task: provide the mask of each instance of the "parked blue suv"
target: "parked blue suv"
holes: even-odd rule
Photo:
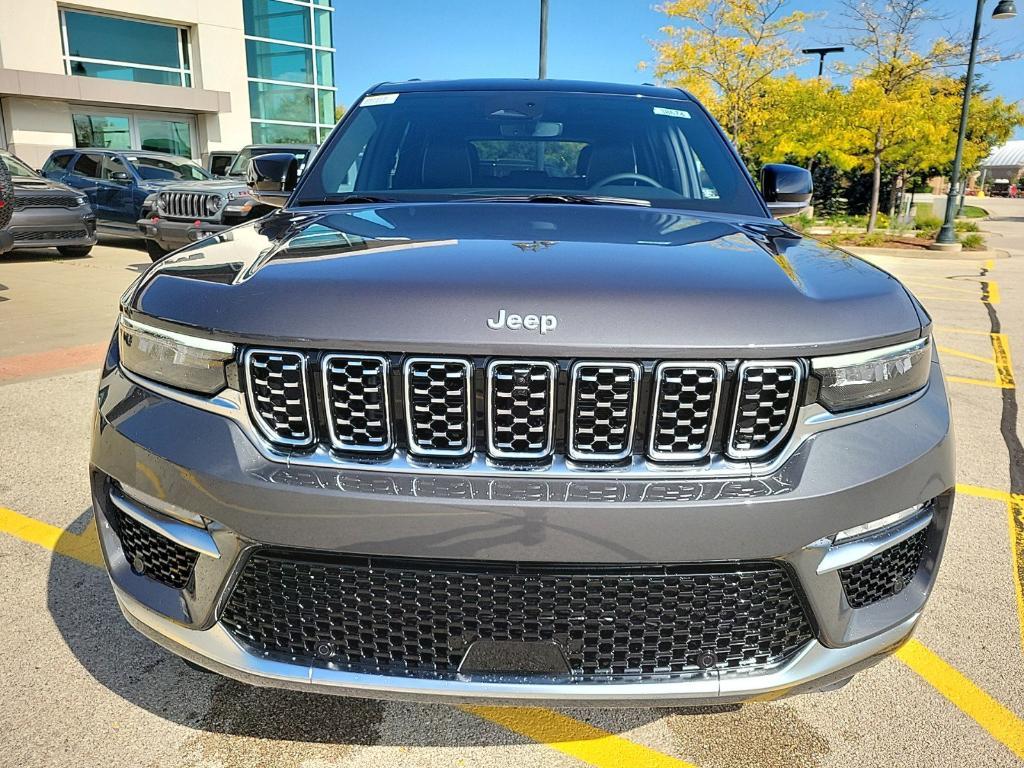
[[[208,172],[192,161],[175,155],[156,152],[88,148],[53,151],[41,170],[47,178],[61,182],[86,194],[97,217],[97,230],[99,234],[139,238],[139,231],[135,222],[140,218],[144,199],[167,185],[187,181],[200,181],[213,178]]]

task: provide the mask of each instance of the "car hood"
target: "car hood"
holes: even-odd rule
[[[199,181],[162,180],[145,180],[142,184],[143,189],[150,191],[201,192],[220,192],[244,190],[246,186],[245,181],[225,179],[214,179]]]
[[[280,212],[198,242],[157,263],[142,279],[129,301],[129,311],[202,329],[219,338],[272,344],[402,352],[637,356],[746,356],[801,355],[851,351],[920,337],[923,328],[916,304],[896,279],[859,258],[801,236],[768,220],[630,207],[558,204],[449,202],[368,206]],[[557,327],[547,332],[491,327],[502,309],[507,313],[556,316]]]
[[[77,195],[82,193],[63,184],[43,177],[12,177],[15,196],[19,193],[51,191],[55,191],[66,192]]]

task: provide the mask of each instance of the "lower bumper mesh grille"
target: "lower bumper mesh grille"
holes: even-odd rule
[[[321,659],[386,673],[455,673],[469,644],[477,639],[556,642],[561,646],[574,676],[679,674],[705,668],[738,669],[781,662],[812,638],[811,628],[793,583],[784,568],[773,564],[741,564],[729,570],[683,566],[615,567],[584,566],[534,567],[497,563],[454,563],[347,557],[324,559],[270,552],[253,554],[246,563],[222,615],[222,623],[241,641],[257,650],[310,660]]]
[[[864,607],[901,592],[917,573],[924,555],[929,526],[902,542],[868,559],[838,571],[849,603],[854,608]]]
[[[183,589],[190,580],[198,557],[197,553],[168,539],[111,504],[106,511],[107,518],[119,538],[124,555],[132,570],[176,589]]]

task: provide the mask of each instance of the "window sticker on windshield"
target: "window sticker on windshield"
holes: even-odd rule
[[[361,102],[360,106],[371,106],[393,104],[397,99],[399,94],[395,93],[390,94],[378,94],[365,97]]]
[[[653,114],[679,118],[689,119],[691,116],[689,112],[684,110],[661,107],[653,107]]]

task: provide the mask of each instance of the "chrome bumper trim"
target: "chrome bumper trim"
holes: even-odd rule
[[[700,705],[759,698],[772,699],[839,680],[879,660],[909,638],[919,617],[918,612],[896,626],[872,638],[844,648],[828,648],[813,640],[788,662],[760,673],[698,673],[688,678],[643,681],[573,682],[504,677],[482,679],[465,676],[444,679],[387,676],[283,662],[255,655],[241,646],[220,623],[206,630],[188,629],[143,606],[114,585],[114,593],[126,618],[136,629],[167,649],[216,672],[249,684],[342,695],[455,703],[483,703],[546,702],[554,706],[644,706]]]
[[[830,547],[815,570],[819,575],[839,570],[867,559],[883,551],[904,541],[925,528],[932,522],[933,514],[930,504],[917,515],[896,525],[880,531]]]
[[[110,488],[109,499],[118,509],[138,522],[183,547],[215,559],[220,557],[220,552],[210,533],[204,528],[200,528],[163,515],[157,515],[144,509],[114,488]]]

